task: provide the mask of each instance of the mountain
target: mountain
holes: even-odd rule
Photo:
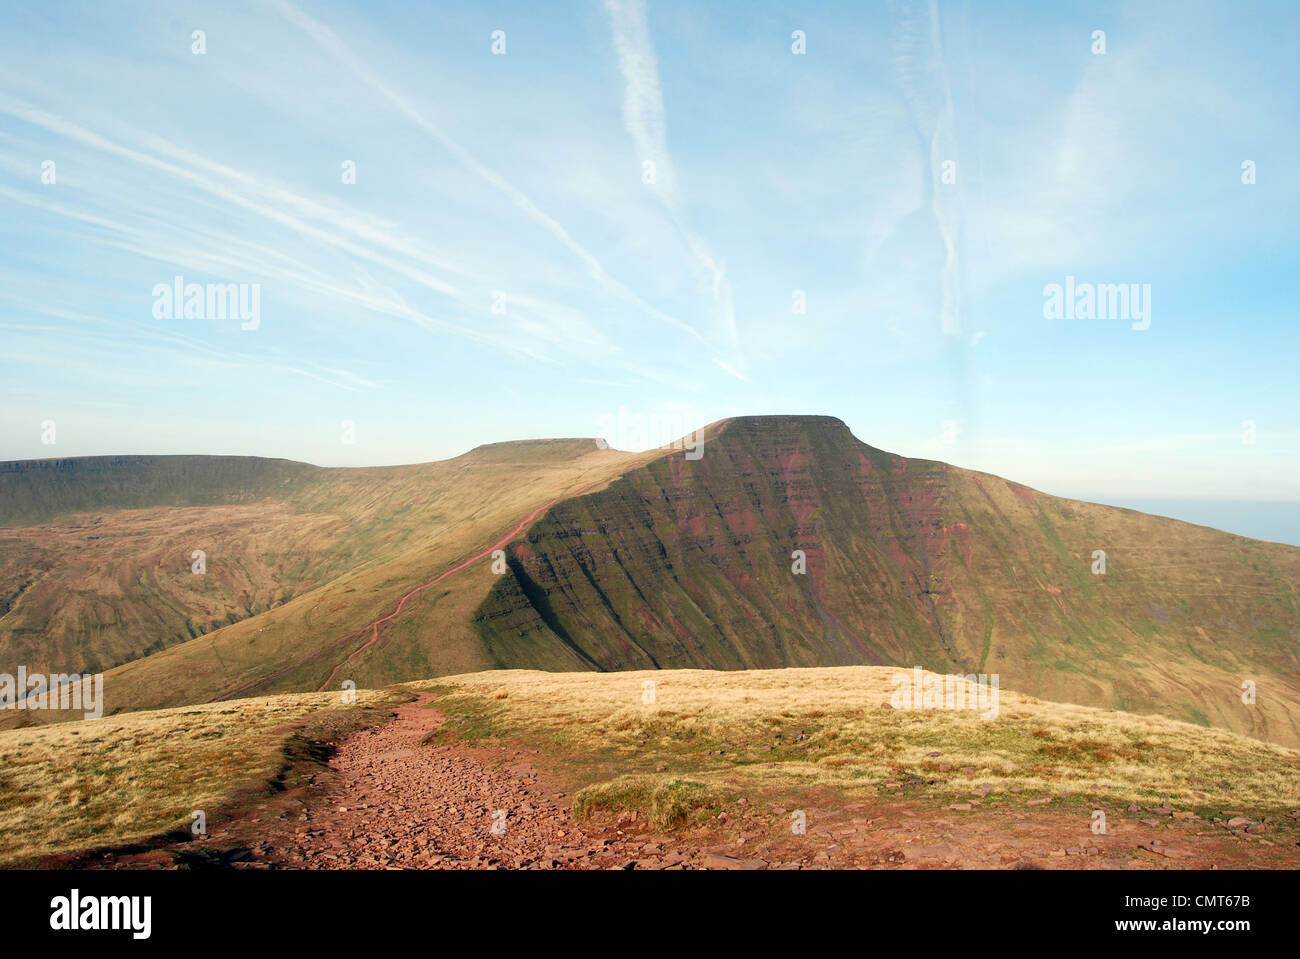
[[[688,667],[739,668],[890,663],[947,672],[1000,674],[1002,685],[1045,698],[1169,715],[1294,744],[1300,732],[1291,706],[1300,700],[1300,550],[1129,511],[1052,497],[1010,481],[937,462],[899,457],[860,443],[839,420],[823,417],[758,417],[726,421],[699,461],[664,456],[594,493],[557,504],[511,547],[511,575],[498,580],[474,621],[500,666],[527,665],[530,650],[565,643],[590,667],[603,670]],[[1242,704],[1242,680],[1256,682],[1258,703]],[[794,550],[806,555],[806,574],[792,573]],[[1093,573],[1095,549],[1105,551],[1105,573]]]
[[[444,462],[386,469],[328,470],[277,461],[188,458],[164,464],[95,460],[56,485],[54,467],[0,466],[0,480],[21,491],[0,516],[0,545],[0,586],[19,593],[0,620],[2,660],[71,668],[70,653],[128,660],[105,678],[109,709],[156,707],[355,683],[361,687],[486,669],[605,670],[697,667],[726,669],[867,664],[998,675],[1003,687],[1047,699],[1168,716],[1290,745],[1300,743],[1300,550],[1136,512],[1057,498],[991,475],[875,450],[830,416],[737,417],[706,428],[698,460],[679,449],[619,454],[590,439],[488,445]],[[190,552],[205,535],[215,542],[204,578],[190,574]],[[212,604],[204,619],[193,614],[199,593]],[[1254,682],[1258,701],[1242,703],[1244,681]]]
[[[247,457],[99,457],[0,464],[0,665],[21,663],[36,672],[102,671],[233,625],[257,635],[286,620],[291,643],[311,642],[318,628],[351,630],[381,614],[388,587],[420,576],[444,554],[491,535],[537,506],[577,490],[634,457],[598,448],[593,440],[548,440],[485,446],[448,461],[390,468],[335,469]],[[195,573],[194,551],[203,550],[204,573]],[[267,662],[254,656],[254,671],[275,665],[273,652]]]

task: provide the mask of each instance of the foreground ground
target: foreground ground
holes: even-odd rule
[[[701,868],[1294,868],[1300,865],[1300,769],[1295,752],[1186,724],[1039,702],[1002,691],[999,717],[887,708],[889,670],[857,668],[746,673],[666,672],[610,676],[501,672],[440,680],[399,706],[393,694],[367,694],[361,706],[321,712],[321,696],[301,698],[315,734],[275,727],[299,746],[272,791],[243,789],[211,817],[206,836],[79,852],[72,849],[41,860],[44,865],[101,868]],[[206,708],[184,712],[187,743],[209,743]],[[247,701],[240,710],[256,716],[264,701]],[[147,762],[136,771],[152,782]]]

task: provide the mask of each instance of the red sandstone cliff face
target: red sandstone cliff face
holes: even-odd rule
[[[675,453],[627,476],[604,491],[558,505],[512,549],[512,571],[478,612],[481,627],[508,663],[511,644],[539,640],[548,632],[580,649],[593,665],[603,669],[685,666],[724,668],[902,662],[920,658],[975,671],[982,655],[982,628],[965,647],[953,639],[953,565],[968,572],[974,548],[968,522],[946,522],[948,467],[938,463],[906,460],[860,444],[840,421],[819,416],[731,420],[696,462]]]
[[[931,461],[905,459],[864,445],[838,420],[826,417],[749,417],[726,421],[695,462],[673,452],[596,493],[553,506],[510,550],[510,573],[499,580],[474,617],[478,632],[501,666],[531,665],[539,644],[562,643],[591,668],[608,670],[655,667],[743,668],[886,663],[955,672],[1000,672],[1004,686],[1092,704],[1157,709],[1200,721],[1208,712],[1139,677],[1153,663],[1162,671],[1188,656],[1224,675],[1221,715],[1230,710],[1242,660],[1261,670],[1296,674],[1300,631],[1294,585],[1300,578],[1300,550],[1261,543],[1170,520],[1048,496],[1014,483]],[[1169,575],[1169,554],[1186,560],[1187,574],[1205,582],[1204,556],[1225,557],[1225,547],[1245,551],[1255,562],[1234,555],[1225,567],[1238,589],[1186,589],[1187,576]],[[1110,560],[1105,577],[1091,572],[1093,549],[1106,549]],[[1205,642],[1206,630],[1233,624],[1229,643]],[[804,552],[804,573],[793,572],[795,549]],[[1166,550],[1154,564],[1152,547]]]

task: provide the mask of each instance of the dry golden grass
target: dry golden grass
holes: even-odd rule
[[[212,816],[236,795],[263,787],[281,771],[290,736],[314,715],[342,707],[338,692],[288,695],[179,708],[0,732],[0,863],[12,864],[34,857],[94,847],[134,842],[178,828],[188,828],[195,809]],[[377,707],[396,701],[392,693],[358,690],[356,708]]]
[[[403,594],[477,553],[544,504],[605,484],[663,452],[632,454],[598,449],[591,440],[498,443],[454,459],[418,466],[334,471],[348,491],[342,507],[331,500],[326,505],[365,528],[378,557],[273,609],[109,671],[105,681],[108,711],[159,708],[229,696],[242,697],[316,687],[367,638],[362,635],[336,650],[327,647],[388,613]],[[403,615],[385,627],[385,640],[350,660],[346,676],[360,687],[383,686],[394,680],[492,668],[495,664],[470,625],[471,617],[496,580],[487,558],[410,601]],[[536,665],[563,669],[573,661],[562,646]],[[372,518],[382,505],[396,517],[376,524]],[[59,714],[45,714],[39,721],[59,721]]]
[[[450,717],[439,735],[520,740],[544,747],[578,783],[575,811],[642,807],[656,827],[688,823],[726,798],[817,789],[869,797],[930,797],[941,803],[988,783],[993,798],[1014,802],[1049,796],[1095,796],[1209,812],[1237,809],[1257,814],[1300,806],[1300,752],[1222,731],[1165,719],[1042,701],[1000,689],[998,717],[982,721],[975,711],[882,709],[894,691],[892,666],[737,671],[671,670],[605,674],[492,671],[409,684],[441,693],[434,705]],[[218,813],[272,781],[284,769],[286,750],[296,731],[341,714],[337,692],[281,695],[0,732],[0,863],[14,865],[41,856],[138,841],[189,825],[192,810]],[[377,715],[401,694],[360,690],[356,709]],[[654,703],[643,703],[644,682],[654,682]]]
[[[519,737],[570,759],[578,778],[591,783],[617,775],[644,777],[646,787],[680,776],[717,787],[767,789],[826,787],[891,796],[903,781],[940,800],[989,784],[997,798],[1016,801],[1048,796],[1089,795],[1199,809],[1279,809],[1300,806],[1300,752],[1226,732],[1158,717],[1047,702],[1000,689],[998,717],[982,721],[976,711],[883,709],[894,689],[895,667],[838,667],[724,672],[678,669],[610,674],[501,671],[443,678],[411,687],[441,690],[436,706],[450,714],[446,735]],[[655,703],[642,703],[645,681],[655,682]]]
[[[13,605],[0,624],[0,661],[24,663],[33,672],[100,671],[182,641],[195,632],[207,632],[266,609],[348,569],[348,518],[333,514],[295,511],[289,504],[267,500],[252,504],[193,507],[161,507],[79,515],[27,528],[0,530],[0,596],[13,598]],[[204,576],[192,573],[191,554],[196,547],[205,550],[208,565]]]

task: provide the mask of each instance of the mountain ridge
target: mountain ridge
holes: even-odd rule
[[[868,446],[835,416],[734,416],[703,427],[700,460],[674,448],[631,453],[601,448],[594,438],[513,441],[481,446],[448,460],[399,467],[327,468],[289,483],[284,500],[162,510],[158,516],[228,514],[222,523],[263,522],[256,510],[271,508],[286,532],[274,538],[316,553],[291,584],[274,564],[265,578],[275,602],[187,640],[135,655],[109,673],[110,709],[164,706],[256,693],[317,689],[333,675],[366,686],[492,668],[586,669],[723,668],[869,664],[997,673],[1021,692],[1094,706],[1146,710],[1290,744],[1300,740],[1292,708],[1300,702],[1299,550],[1132,511],[1051,496],[1016,482],[932,460],[910,459]],[[1239,704],[1241,675],[1250,673],[1268,693],[1253,710]],[[465,563],[518,525],[495,572],[488,558]],[[15,652],[8,623],[0,614],[0,651]],[[1107,573],[1091,573],[1094,549],[1107,550]],[[130,527],[146,520],[121,510],[108,518]],[[1205,556],[1223,568],[1207,573]]]

